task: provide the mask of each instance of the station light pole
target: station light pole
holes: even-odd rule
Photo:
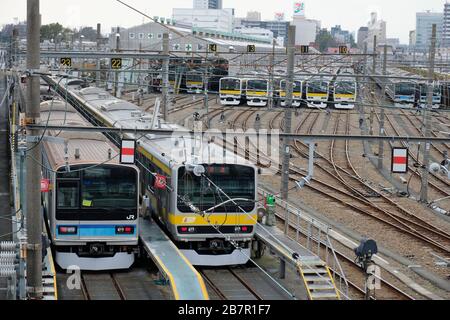
[[[36,129],[27,130],[27,136],[33,140],[27,143],[26,171],[27,169],[26,188],[26,192],[27,210],[26,214],[27,228],[27,285],[30,299],[42,299],[43,294],[42,277],[42,230],[41,201],[40,185],[41,177],[41,168],[39,164],[42,163],[41,148],[39,143],[36,139],[40,134],[40,130]],[[26,97],[26,124],[37,124],[40,120],[40,77],[32,71],[38,71],[40,67],[40,27],[41,23],[40,10],[40,4],[39,0],[27,0],[27,60],[26,65],[28,70],[31,74],[28,78]]]

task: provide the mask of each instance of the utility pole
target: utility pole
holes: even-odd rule
[[[428,87],[427,104],[423,110],[424,114],[425,137],[430,137],[431,133],[431,117],[430,110],[432,109],[433,99],[433,92],[434,72],[436,48],[436,24],[432,24],[432,34],[430,52],[430,62],[428,80]],[[431,144],[428,140],[427,142],[423,144],[423,151],[424,157],[423,162],[422,179],[421,194],[420,198],[421,202],[426,203],[428,202],[428,178],[429,172],[428,172],[430,160],[430,150]]]
[[[286,88],[286,108],[284,114],[285,132],[290,134],[292,130],[292,108],[293,92],[294,70],[295,48],[295,39],[296,27],[291,25],[289,27],[288,42],[288,46],[287,50],[288,54]],[[282,200],[288,202],[289,184],[290,160],[290,152],[291,138],[283,138],[283,148],[282,152],[283,156],[282,167],[282,179],[281,192]],[[289,229],[289,213],[286,207],[285,226],[284,232],[287,234]]]
[[[383,169],[384,153],[384,141],[380,140],[379,142],[378,163],[378,169],[381,170]],[[384,136],[385,132],[385,110],[383,106],[381,109],[379,134],[380,136]],[[383,69],[383,75],[385,76],[387,72],[387,46],[385,43],[384,48]],[[385,101],[386,87],[385,79],[383,79],[383,84],[381,100],[382,104]]]
[[[117,97],[118,97],[118,91],[119,89],[118,84],[119,78],[119,74],[118,72],[114,72],[114,79],[115,77],[114,84],[114,96]],[[116,34],[116,52],[118,53],[120,50],[120,27],[117,27]]]
[[[27,231],[27,284],[29,295],[31,299],[42,299],[43,292],[42,279],[42,228],[41,205],[41,195],[40,191],[41,171],[40,163],[42,163],[41,148],[36,139],[40,134],[40,130],[31,129],[27,131],[27,136],[33,140],[27,143],[27,151],[26,166],[27,170],[26,189],[27,213],[26,211]],[[40,65],[40,4],[39,0],[27,0],[27,69],[31,74],[28,79],[26,98],[26,124],[36,124],[40,122],[40,77],[32,71],[39,71]]]
[[[167,56],[163,59],[162,78],[163,82],[162,87],[162,104],[164,112],[163,115],[164,120],[167,121],[168,119],[169,96],[169,34],[164,32],[163,37],[163,55]]]

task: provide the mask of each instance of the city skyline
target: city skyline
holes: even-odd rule
[[[379,18],[387,21],[387,37],[392,38],[400,38],[402,43],[408,43],[409,31],[415,29],[415,22],[416,13],[429,10],[433,12],[443,12],[445,0],[432,0],[426,1],[414,0],[410,1],[402,0],[398,1],[378,0],[367,1],[353,0],[344,0],[338,3],[330,0],[305,0],[307,18],[321,20],[323,28],[329,29],[336,25],[341,25],[344,30],[355,32],[362,26],[366,26],[370,16],[370,12],[377,11]],[[95,26],[98,22],[102,23],[102,29],[103,33],[109,33],[112,27],[119,25],[125,27],[129,27],[150,21],[115,1],[101,1],[95,2],[84,0],[79,0],[75,5],[66,0],[59,1],[49,0],[41,3],[41,10],[43,17],[43,24],[58,22],[68,27],[87,26]],[[236,0],[223,0],[223,8],[236,8],[236,17],[245,17],[248,11],[260,11],[264,20],[273,19],[275,12],[284,12],[287,21],[292,18],[294,0],[280,0],[275,3],[264,2],[264,6],[258,6],[258,0],[248,0],[244,2]],[[173,8],[191,8],[193,4],[192,0],[171,0],[160,3],[156,9],[148,9],[148,1],[142,0],[126,0],[127,3],[141,10],[152,17],[156,16],[171,17]],[[3,0],[4,9],[0,13],[0,25],[10,23],[17,17],[20,21],[25,20],[25,13],[26,1],[19,2],[10,0]],[[108,10],[109,14],[99,18],[98,13],[102,10]],[[402,19],[398,19],[398,12],[403,12]]]

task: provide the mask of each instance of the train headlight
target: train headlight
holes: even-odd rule
[[[64,235],[76,235],[78,232],[77,233],[78,229],[76,226],[61,226],[57,228],[59,229],[58,230],[59,234]]]
[[[126,234],[124,235],[134,234],[134,227],[132,226],[117,226],[116,229],[116,234]]]

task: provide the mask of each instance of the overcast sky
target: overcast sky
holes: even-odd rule
[[[402,42],[407,43],[409,31],[415,29],[415,12],[429,10],[442,13],[445,0],[309,0],[305,0],[306,6],[306,17],[321,20],[323,27],[330,27],[340,23],[345,30],[356,31],[361,25],[366,25],[371,11],[377,11],[380,17],[387,21],[387,27],[388,37],[400,38]],[[114,0],[41,0],[41,12],[44,24],[56,22],[73,27],[81,25],[86,26],[95,26],[97,22],[103,23],[103,32],[109,32],[111,27],[119,25],[127,27],[142,23],[144,21],[142,17]],[[275,12],[284,12],[287,19],[292,16],[294,0],[223,0],[225,7],[235,8],[238,16],[245,16],[246,12],[254,10],[260,11],[264,19],[272,19]],[[192,7],[192,0],[123,0],[126,2],[152,16],[158,16],[171,17],[172,8],[179,7]],[[0,0],[1,4],[0,17],[0,24],[11,23],[15,17],[24,20],[26,15],[26,0]]]

